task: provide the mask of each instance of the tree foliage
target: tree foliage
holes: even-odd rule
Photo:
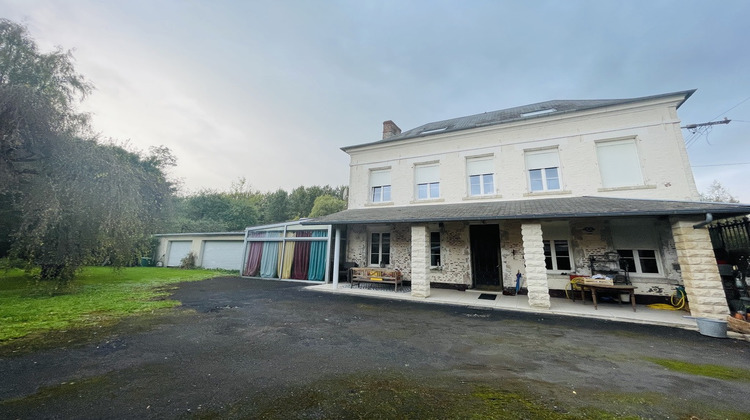
[[[716,202],[739,203],[739,202],[718,180],[714,180],[705,192],[700,193],[700,200],[708,202]]]
[[[41,279],[70,280],[82,264],[94,262],[121,265],[131,262],[148,242],[148,234],[159,229],[173,191],[164,174],[165,168],[174,164],[174,158],[166,147],[153,148],[148,155],[126,150],[111,142],[103,142],[90,135],[87,116],[77,112],[76,105],[92,90],[92,86],[74,68],[72,54],[58,48],[50,53],[41,53],[24,26],[0,18],[0,210],[10,216],[0,219],[0,231],[8,233],[10,239],[4,249],[32,266],[41,267]]]
[[[315,218],[320,217],[338,212],[347,208],[347,204],[344,200],[328,195],[323,195],[316,198],[314,202],[314,205],[308,217]]]

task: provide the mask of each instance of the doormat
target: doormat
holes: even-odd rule
[[[496,294],[492,294],[482,293],[479,295],[479,299],[488,300],[495,300],[497,296]]]

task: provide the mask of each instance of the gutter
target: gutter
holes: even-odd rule
[[[706,213],[706,219],[702,222],[698,223],[694,225],[693,226],[694,229],[699,229],[707,225],[713,221],[713,217],[712,213]]]

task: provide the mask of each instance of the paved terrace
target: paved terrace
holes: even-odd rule
[[[583,302],[578,298],[575,302],[565,298],[551,298],[551,306],[549,310],[530,307],[528,303],[528,296],[523,295],[513,296],[506,296],[499,292],[491,292],[471,290],[463,291],[432,288],[428,298],[413,297],[410,293],[400,290],[396,293],[391,285],[375,285],[371,287],[365,286],[351,288],[349,283],[339,283],[338,288],[334,289],[333,284],[320,284],[307,287],[308,290],[390,299],[403,300],[437,304],[459,305],[484,309],[518,311],[537,313],[541,315],[549,314],[644,324],[668,326],[698,331],[696,321],[690,317],[688,312],[681,310],[669,310],[653,309],[646,305],[637,305],[634,313],[630,303],[600,302],[597,310],[590,299]],[[495,300],[479,299],[481,293],[497,294]],[[729,332],[731,338],[742,338],[741,335]]]

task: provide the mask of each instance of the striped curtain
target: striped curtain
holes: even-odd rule
[[[295,279],[306,280],[308,277],[311,243],[306,241],[297,243],[294,252],[294,269],[291,278]],[[312,237],[312,231],[297,231],[297,237]]]
[[[310,253],[308,273],[308,280],[319,281],[323,281],[325,276],[326,256],[326,251],[327,241],[315,241],[310,244]],[[327,232],[322,230],[316,230],[312,232],[312,237],[327,237]]]

